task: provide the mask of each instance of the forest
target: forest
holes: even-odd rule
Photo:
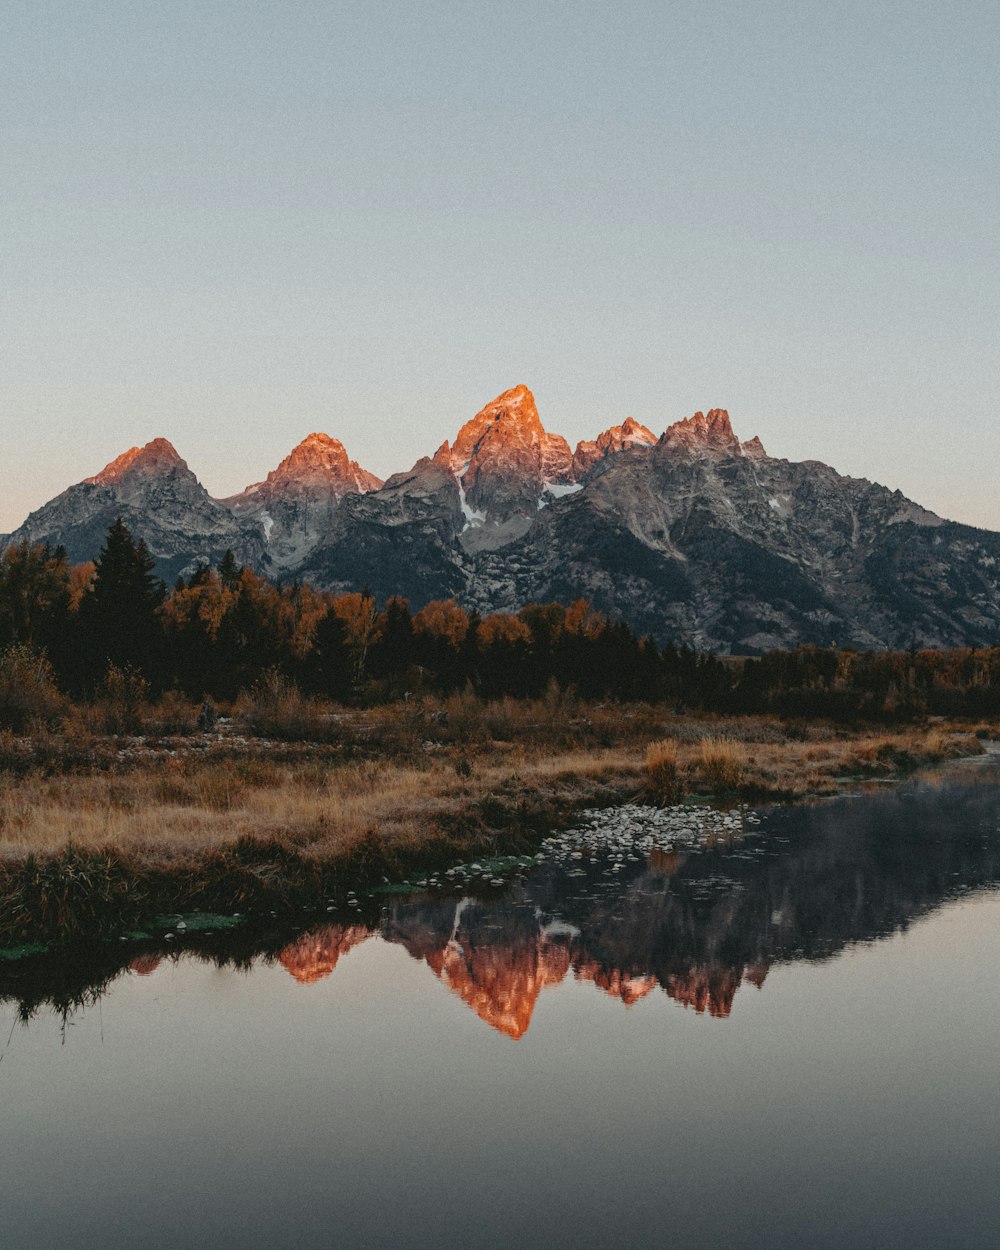
[[[45,713],[45,698],[27,698],[26,682],[81,703],[94,699],[110,683],[132,682],[153,700],[173,690],[194,701],[229,702],[273,673],[305,695],[361,706],[468,690],[484,699],[537,697],[555,686],[585,699],[669,704],[683,710],[851,722],[905,722],[930,715],[984,717],[1000,714],[1000,648],[867,652],[809,647],[751,657],[714,657],[683,643],[659,647],[581,601],[525,605],[519,611],[478,616],[452,600],[432,602],[415,611],[398,596],[379,605],[369,592],[334,595],[301,582],[277,585],[226,555],[216,567],[202,566],[169,589],[154,573],[154,560],[120,519],[111,527],[96,563],[71,566],[61,548],[24,544],[8,547],[0,556],[0,727],[21,731]]]

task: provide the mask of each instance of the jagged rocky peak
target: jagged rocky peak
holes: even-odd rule
[[[682,452],[698,456],[719,457],[740,456],[751,459],[767,460],[767,454],[758,436],[741,443],[733,431],[727,409],[712,408],[706,413],[697,410],[692,416],[669,426],[657,445],[672,452]]]
[[[324,433],[312,433],[300,442],[265,479],[222,502],[243,520],[255,526],[265,546],[269,569],[282,572],[299,566],[328,532],[344,499],[376,491],[382,487],[382,481],[352,460],[341,442]]]
[[[518,385],[502,393],[462,426],[451,449],[456,464],[470,461],[484,443],[497,441],[522,442],[539,445],[544,433],[532,392],[525,385]]]
[[[133,447],[117,457],[96,475],[83,479],[86,484],[112,487],[127,477],[140,476],[155,476],[177,468],[187,469],[187,466],[171,443],[166,438],[156,438],[142,447]]]
[[[106,466],[101,472],[70,487],[28,517],[12,539],[63,545],[72,561],[91,560],[99,553],[109,526],[120,516],[135,536],[143,538],[156,561],[158,573],[168,581],[198,564],[218,560],[228,547],[244,562],[257,562],[261,546],[225,507],[213,500],[169,441],[158,437],[142,447],[133,447]]]
[[[543,428],[532,392],[523,384],[502,393],[461,428],[451,449],[452,468],[461,477],[471,473],[470,487],[484,470],[501,470],[507,468],[523,471],[534,469],[543,480],[560,483],[573,482],[572,453],[565,438],[547,433]]]
[[[657,438],[655,434],[632,417],[628,417],[622,424],[613,426],[601,433],[596,440],[579,441],[573,457],[576,476],[580,477],[596,463],[620,452],[636,446],[650,447],[656,444]]]
[[[382,480],[353,461],[340,441],[324,433],[312,433],[300,442],[262,482],[250,486],[229,501],[235,508],[244,508],[277,497],[288,500],[301,495],[319,496],[338,499],[347,494],[377,490],[383,485]]]
[[[532,392],[521,384],[501,394],[461,428],[449,451],[440,448],[438,455],[446,457],[458,485],[464,520],[463,544],[500,546],[524,534],[539,510],[560,493],[576,487],[572,453],[566,440],[543,429]]]
[[[655,434],[632,417],[628,417],[620,426],[614,426],[603,432],[597,439],[597,446],[603,450],[622,450],[637,444],[652,446],[657,440]]]
[[[733,431],[728,412],[724,409],[710,409],[707,414],[700,411],[668,427],[660,440],[660,444],[675,449],[685,449],[701,453],[738,455],[741,451],[741,445]]]
[[[338,440],[324,433],[314,433],[307,436],[269,476],[270,481],[308,481],[318,484],[325,482],[361,493],[379,489],[383,484],[382,480],[350,459],[344,445]]]
[[[767,459],[767,454],[759,436],[755,436],[750,440],[746,441],[741,444],[741,450],[745,456],[754,459]]]

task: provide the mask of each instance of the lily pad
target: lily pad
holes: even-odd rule
[[[9,947],[0,948],[0,960],[12,962],[34,955],[46,953],[49,949],[45,944],[28,943]]]
[[[184,934],[196,934],[226,929],[234,929],[243,924],[243,917],[230,915],[197,912],[195,913],[179,913],[155,917],[150,923],[152,928],[160,931],[173,930],[182,924]]]

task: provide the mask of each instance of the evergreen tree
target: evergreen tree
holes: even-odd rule
[[[102,678],[110,664],[119,668],[128,665],[140,670],[154,686],[163,678],[163,634],[160,611],[165,595],[164,583],[153,575],[154,563],[142,541],[136,542],[120,517],[109,529],[105,545],[96,562],[93,583],[80,604],[81,657],[83,661],[82,684],[89,688]]]
[[[373,675],[398,682],[402,679],[408,668],[414,661],[414,651],[412,619],[407,600],[400,597],[392,597],[388,602],[384,611],[377,619],[378,634],[371,656],[371,668]]]
[[[320,696],[345,701],[351,694],[353,664],[347,637],[347,630],[341,618],[331,609],[317,623],[313,637],[312,648],[303,663],[303,684],[309,692]]]
[[[218,567],[219,576],[224,589],[236,591],[239,587],[242,570],[236,561],[232,549],[227,549]]]
[[[69,610],[69,569],[64,549],[60,547],[53,551],[46,545],[33,545],[25,541],[0,553],[0,651],[11,644],[24,643],[45,647],[51,646],[55,634],[64,634]]]

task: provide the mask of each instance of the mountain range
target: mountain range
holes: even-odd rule
[[[132,449],[40,508],[0,544],[29,540],[63,546],[73,562],[94,559],[117,516],[144,542],[168,581],[232,550],[238,560],[275,579],[298,578],[339,593],[370,587],[378,600],[401,594],[416,608],[431,600],[451,597],[479,612],[517,609],[525,603],[586,597],[598,608],[662,642],[679,641],[723,653],[749,654],[804,643],[884,647],[987,645],[1000,642],[1000,534],[947,521],[885,486],[840,474],[816,460],[797,463],[769,456],[758,438],[740,442],[724,409],[696,413],[657,434],[630,418],[574,448],[543,428],[531,390],[519,385],[500,395],[459,428],[454,440],[384,482],[354,462],[337,438],[311,433],[262,481],[227,499],[213,499],[165,438]]]

